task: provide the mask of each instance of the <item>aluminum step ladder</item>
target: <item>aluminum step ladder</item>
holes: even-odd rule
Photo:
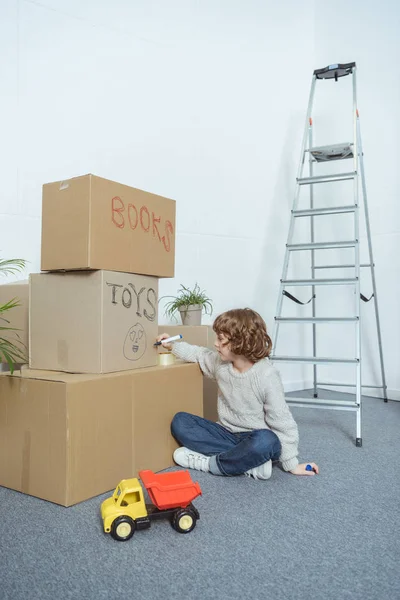
[[[312,356],[285,356],[274,354],[269,358],[274,362],[304,363],[313,364],[313,376],[314,398],[307,398],[286,396],[287,403],[294,406],[322,408],[352,411],[356,411],[356,446],[362,446],[361,421],[361,400],[363,387],[383,389],[384,402],[387,402],[387,390],[384,367],[376,285],[369,219],[359,115],[357,107],[356,76],[356,63],[334,64],[322,69],[315,70],[313,75],[296,184],[296,188],[291,217],[277,305],[273,337],[274,351],[276,351],[280,324],[312,323]],[[336,81],[349,74],[352,78],[353,102],[353,142],[313,147],[313,128],[312,113],[316,84],[320,80]],[[367,302],[373,298],[374,303],[382,382],[382,386],[367,386],[362,384],[361,329],[360,300]],[[322,323],[353,323],[355,328],[355,356],[351,358],[334,358],[317,356],[317,326]],[[355,296],[355,313],[347,317],[316,317],[316,286],[354,286]],[[354,236],[348,240],[322,242],[315,242],[315,217],[343,214],[354,215]],[[331,184],[346,180],[353,180],[353,200],[344,205],[333,207],[314,207],[314,185],[319,184]],[[317,366],[328,364],[353,364],[355,368],[355,384],[322,382],[317,380]],[[307,279],[287,279],[290,257],[297,251],[311,251],[311,277]],[[316,255],[320,256],[322,250],[349,248],[354,249],[354,261],[350,264],[338,264],[332,265],[316,264]],[[283,301],[285,297],[304,305],[312,302],[312,317],[290,318],[282,316]],[[326,399],[319,396],[318,386],[355,387],[354,400]],[[322,175],[314,175],[315,164],[352,159],[352,169],[345,172]],[[364,208],[364,213],[368,244],[369,260],[367,264],[360,264],[360,237],[359,232],[360,212]],[[296,221],[303,218],[310,218],[310,242],[293,244]],[[368,300],[360,291],[360,272],[363,267],[370,268],[373,294]],[[316,271],[320,269],[352,269],[351,276],[339,278],[316,278]],[[294,286],[311,287],[311,299],[307,302],[302,302],[285,289]],[[301,189],[308,185],[310,197],[310,208],[298,210]],[[307,163],[309,168],[309,176],[304,176],[304,168]]]

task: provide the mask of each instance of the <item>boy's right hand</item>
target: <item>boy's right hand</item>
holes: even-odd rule
[[[162,340],[166,339],[172,336],[169,335],[171,334],[164,333],[160,335],[156,338],[157,343],[158,342],[162,342]],[[164,344],[166,343],[162,343],[162,347],[167,349],[168,350],[172,350],[172,344],[170,343]]]

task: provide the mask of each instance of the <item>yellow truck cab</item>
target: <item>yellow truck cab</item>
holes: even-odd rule
[[[102,505],[102,513],[104,528],[105,532],[111,532],[112,525],[116,518],[124,516],[128,516],[135,521],[139,519],[146,519],[148,515],[144,499],[143,490],[137,478],[122,480],[117,486],[112,496],[104,501]],[[131,526],[124,520],[119,519],[116,532],[120,538],[130,533]]]

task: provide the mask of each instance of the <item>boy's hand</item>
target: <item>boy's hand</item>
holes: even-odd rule
[[[319,474],[319,468],[317,464],[313,462],[309,463],[298,464],[295,469],[289,471],[293,474],[298,475],[312,475]],[[310,470],[306,469],[307,465],[311,465],[312,469]]]
[[[157,343],[158,342],[162,342],[162,340],[166,339],[172,336],[169,335],[171,334],[164,333],[160,335],[156,338]],[[172,344],[170,343],[164,344],[163,342],[162,347],[167,349],[168,350],[172,350]]]

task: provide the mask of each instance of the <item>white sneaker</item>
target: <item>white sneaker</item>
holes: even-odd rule
[[[251,469],[245,472],[244,474],[249,477],[252,477],[257,480],[267,480],[271,477],[272,473],[272,461],[270,460],[257,467]]]
[[[195,469],[200,471],[209,472],[209,466],[210,458],[204,455],[194,451],[190,450],[185,447],[181,447],[174,451],[173,457],[176,463],[181,466],[185,468]]]

